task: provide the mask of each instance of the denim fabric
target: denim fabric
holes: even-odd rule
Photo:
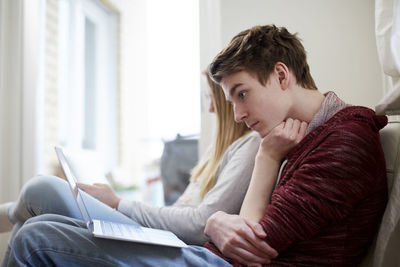
[[[88,266],[95,265],[96,267],[105,266],[223,266],[232,266],[221,258],[204,248],[196,246],[191,246],[187,248],[175,248],[104,239],[94,237],[86,228],[85,224],[79,220],[58,215],[52,215],[48,214],[29,219],[16,235],[10,244],[11,250],[7,259],[5,259],[1,266]]]
[[[67,182],[60,178],[52,176],[38,176],[29,180],[24,186],[18,199],[9,210],[9,219],[15,224],[24,222],[31,217],[37,216],[43,214],[57,214],[67,216],[72,218],[83,219],[74,199],[74,197]],[[118,222],[131,224],[135,222],[128,217],[118,211],[115,210],[82,191],[82,196],[92,219],[106,219]]]
[[[82,219],[82,217],[69,186],[67,182],[60,178],[52,176],[38,176],[29,180],[24,186],[16,202],[9,208],[9,218],[14,224],[9,244],[12,243],[13,239],[25,222],[29,218],[45,214],[58,214],[78,219]],[[92,219],[105,219],[117,222],[131,224],[137,224],[136,222],[118,211],[115,210],[87,194],[82,192],[85,203]],[[11,248],[9,246],[4,257],[7,258]]]

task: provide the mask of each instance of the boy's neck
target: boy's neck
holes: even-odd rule
[[[314,117],[321,107],[325,97],[322,93],[317,90],[313,90],[307,89],[300,87],[298,87],[293,90],[294,95],[294,99],[293,104],[291,111],[291,117],[310,123]]]

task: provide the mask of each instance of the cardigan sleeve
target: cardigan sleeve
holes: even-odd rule
[[[220,210],[229,213],[238,213],[249,183],[254,165],[255,156],[258,150],[260,142],[260,138],[256,133],[252,133],[230,146],[226,152],[220,167],[217,183],[205,196],[201,203],[197,206],[174,206],[158,207],[135,201],[121,200],[118,210],[130,217],[143,226],[161,229],[170,230],[184,241],[189,244],[203,245],[208,239],[203,232],[208,218],[215,212]]]
[[[354,209],[356,205],[375,190],[378,190],[380,179],[386,177],[384,159],[380,144],[378,132],[373,130],[369,124],[350,121],[343,124],[323,137],[309,136],[307,141],[298,145],[309,145],[313,147],[307,154],[290,154],[288,160],[292,162],[285,172],[278,188],[274,191],[269,205],[260,223],[267,234],[266,242],[280,253],[299,241],[306,240],[319,233],[331,224],[337,224],[344,220]],[[306,151],[300,148],[294,151]]]

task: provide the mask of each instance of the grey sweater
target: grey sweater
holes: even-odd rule
[[[140,202],[123,199],[119,202],[118,210],[131,218],[143,226],[171,231],[188,244],[199,245],[203,245],[208,239],[204,234],[205,225],[208,218],[217,211],[222,211],[232,214],[238,214],[250,181],[254,164],[256,154],[258,150],[261,139],[257,133],[253,132],[246,136],[239,139],[229,146],[223,157],[218,173],[218,178],[215,186],[204,196],[203,200],[199,200],[197,196],[200,188],[192,182],[188,186],[186,190],[174,206],[160,207],[153,206]]]

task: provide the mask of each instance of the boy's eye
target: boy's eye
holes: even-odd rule
[[[247,93],[244,91],[240,92],[239,91],[238,96],[241,100],[242,99],[246,96]]]

